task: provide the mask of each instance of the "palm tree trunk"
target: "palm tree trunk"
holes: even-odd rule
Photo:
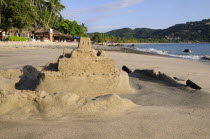
[[[1,23],[1,14],[3,7],[3,2],[5,1],[1,0],[0,1],[0,25]]]
[[[58,19],[58,15],[53,25],[53,28],[56,24]]]
[[[53,19],[52,26],[53,27],[56,16],[56,14],[55,14]]]
[[[53,8],[50,14],[50,16],[47,23],[47,28],[48,26],[53,12]]]
[[[1,9],[0,11],[0,25],[1,23]]]

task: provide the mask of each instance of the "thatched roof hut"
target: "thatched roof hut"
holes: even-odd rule
[[[39,38],[42,37],[40,38],[45,37],[46,37],[50,39],[50,41],[54,41],[55,39],[61,41],[59,40],[69,39],[73,37],[71,35],[62,33],[56,30],[52,29],[51,29],[42,28],[34,32],[35,36]]]
[[[73,37],[71,35],[62,33],[56,30],[53,30],[53,35],[57,37],[71,38]]]
[[[49,29],[42,28],[38,30],[33,33],[41,35],[45,34],[49,34],[50,33],[50,29]]]
[[[43,36],[52,34],[54,36],[52,37],[66,38],[72,38],[72,36],[68,34],[65,34],[53,29],[52,30],[50,29],[42,28],[38,30],[33,33],[37,36]]]

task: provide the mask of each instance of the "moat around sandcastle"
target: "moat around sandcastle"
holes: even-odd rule
[[[73,50],[72,53],[68,52],[68,49],[64,49],[63,55],[58,59],[58,62],[50,63],[40,74],[39,78],[39,82],[36,88],[37,92],[38,91],[44,90],[49,93],[60,92],[68,92],[77,94],[81,96],[95,96],[107,94],[114,94],[112,93],[118,94],[127,93],[132,91],[129,84],[129,79],[128,74],[120,69],[116,68],[114,61],[106,57],[105,51],[97,51],[91,48],[91,42],[89,38],[81,38],[78,49]]]

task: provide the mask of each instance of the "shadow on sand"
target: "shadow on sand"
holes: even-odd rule
[[[20,76],[18,77],[20,78],[19,82],[15,84],[15,88],[18,90],[29,90],[34,91],[38,83],[38,77],[40,73],[37,69],[30,65],[27,65],[22,68],[22,73],[24,73]]]
[[[133,94],[127,94],[123,96],[133,101],[136,104],[143,106],[178,106],[197,107],[209,107],[210,105],[210,94],[207,93],[199,90],[195,90],[188,87],[184,84],[178,82],[173,79],[167,75],[163,73],[158,73],[153,70],[135,70],[135,71],[129,74],[131,86],[135,89],[135,93]]]

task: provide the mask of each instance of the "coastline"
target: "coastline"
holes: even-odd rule
[[[0,49],[36,49],[40,48],[53,49],[64,49],[62,48],[74,49],[78,47],[78,43],[74,43],[58,42],[0,42]],[[139,51],[131,48],[127,48],[120,46],[115,46],[99,45],[93,44],[92,47],[97,50],[112,51],[127,53],[141,54],[150,55],[156,55],[163,56],[160,54],[156,54],[148,52]]]
[[[47,43],[41,44],[43,43],[36,44],[35,42],[33,46],[27,46],[32,43],[28,43],[24,44],[25,47],[16,44],[15,46],[4,47],[0,47],[0,56],[1,58],[0,63],[1,67],[0,70],[17,69],[21,68],[25,65],[32,65],[38,67],[43,66],[47,63],[52,61],[56,61],[58,56],[62,53],[63,49],[64,48],[68,48],[70,50],[77,48],[77,44],[76,43],[73,45],[69,45],[69,43]],[[113,53],[113,54],[117,56],[112,57],[111,55],[111,58],[115,59],[118,63],[122,63],[124,62],[120,58],[125,56],[124,60],[130,62],[126,62],[128,66],[135,61],[137,62],[137,60],[141,61],[146,65],[157,65],[149,67],[150,69],[154,69],[158,70],[161,65],[166,68],[160,68],[167,73],[168,73],[167,68],[168,70],[167,66],[172,67],[175,69],[179,68],[178,65],[172,65],[175,63],[184,63],[183,65],[179,65],[184,69],[188,71],[189,70],[193,69],[193,73],[196,73],[197,71],[195,67],[199,65],[201,65],[198,67],[202,67],[203,65],[209,66],[210,62],[208,61],[196,60],[180,58],[166,55],[156,54],[148,52],[144,52],[129,48],[119,47],[118,46],[114,47],[99,45],[92,45],[93,49],[106,51],[108,55]],[[176,73],[176,69],[175,71],[171,70],[174,72],[169,72],[169,75],[176,76],[172,73]],[[131,69],[134,70],[138,68],[139,67],[133,66],[131,66]],[[191,78],[196,80],[194,81],[201,82],[195,78]],[[117,66],[121,67],[124,65],[122,64]],[[205,75],[209,74],[206,71]],[[181,73],[180,77],[184,76]],[[156,62],[153,62],[157,60],[161,60]],[[170,61],[174,61],[170,63],[167,62]],[[203,73],[201,75],[204,79]],[[142,67],[146,67],[143,64]],[[19,58],[23,61],[18,60]],[[17,57],[20,55],[22,57]],[[206,67],[204,66],[205,71]],[[192,67],[189,69],[187,68]],[[18,43],[21,44],[23,43]],[[135,58],[130,58],[133,57]],[[155,64],[158,63],[160,64]],[[207,86],[209,85],[204,85]],[[210,93],[210,88],[209,91]]]
[[[68,42],[0,42],[0,50],[9,49],[15,49],[19,50],[28,49],[61,49],[66,48],[71,49],[75,49],[78,47],[78,43],[76,42],[66,43]],[[97,50],[112,51],[116,52],[129,53],[145,55],[153,55],[163,57],[170,57],[180,59],[184,59],[195,60],[203,62],[209,62],[209,60],[204,60],[202,59],[203,57],[198,58],[200,59],[195,59],[179,57],[175,55],[167,55],[150,52],[140,51],[142,50],[136,50],[134,46],[134,48],[131,48],[123,46],[113,46],[101,45],[93,44],[92,47]],[[138,44],[167,44],[165,43],[135,43]],[[123,44],[127,44],[128,46],[128,42]],[[174,43],[169,43],[172,44]]]
[[[151,52],[147,52],[135,49],[135,47],[133,48],[126,47],[120,46],[114,46],[98,45],[93,45],[93,48],[97,50],[112,51],[126,53],[138,54],[145,55],[151,55],[163,57],[175,58],[180,59],[185,59],[189,60],[202,62],[206,62],[210,64],[208,59],[210,58],[207,56],[209,58],[205,59],[206,56],[199,56],[199,58],[197,59],[193,59],[189,57],[189,58],[186,56],[177,55],[167,54],[169,55],[156,53]]]
[[[208,60],[207,62],[196,60],[186,59],[175,57],[170,56],[151,53],[147,52],[143,52],[136,50],[128,48],[118,47],[114,47],[98,45],[93,45],[92,47],[97,50],[102,50],[106,51],[108,55],[116,61],[119,67],[121,67],[124,65],[118,63],[123,63],[127,66],[134,70],[139,68],[160,70],[172,76],[176,76],[175,74],[177,71],[173,69],[181,70],[177,73],[181,73],[182,70],[186,70],[185,74],[179,74],[180,77],[188,75],[187,71],[192,70],[192,73],[196,73],[198,69],[202,71],[201,67],[203,67],[203,71],[209,69],[210,63]],[[48,45],[50,43],[45,43],[45,45],[38,45],[37,44],[32,47],[18,47],[16,46],[0,48],[0,56],[1,58],[0,63],[1,67],[0,70],[16,69],[20,69],[25,65],[32,65],[38,67],[44,66],[47,62],[57,61],[57,57],[61,54],[64,48],[68,48],[70,51],[78,47],[75,45],[71,45],[71,46],[67,43],[54,44]],[[207,80],[203,73],[199,71],[199,76],[202,76],[207,82]],[[199,83],[201,81],[196,78],[192,76],[192,79]],[[132,62],[142,66],[135,66],[135,64],[130,66]],[[167,70],[173,67],[172,72]],[[205,76],[209,72],[205,71]],[[209,86],[204,83],[206,87]],[[147,67],[146,65],[152,65]],[[190,75],[188,79],[191,79]],[[179,63],[178,65],[174,63]],[[181,66],[180,63],[183,63]],[[210,93],[210,88],[209,91]]]
[[[181,42],[177,43],[113,43],[116,44],[128,45],[137,44],[210,44],[210,42],[198,42],[200,43],[196,42],[189,43],[185,42]],[[111,44],[112,44],[112,43],[111,42]]]

